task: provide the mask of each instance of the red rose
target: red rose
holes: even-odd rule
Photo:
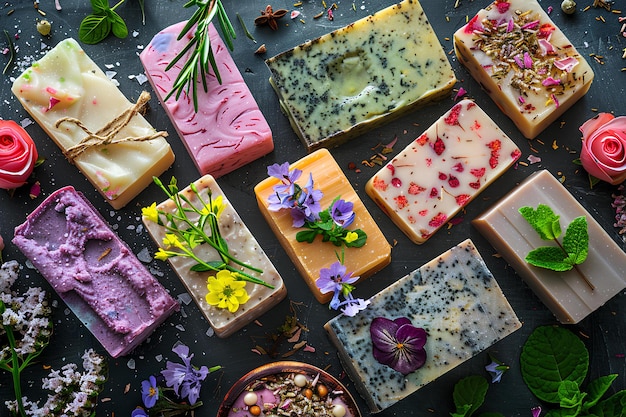
[[[38,154],[33,140],[23,128],[13,121],[7,120],[0,120],[0,188],[5,189],[12,189],[17,188],[25,184],[33,169],[38,158]]]
[[[614,185],[622,183],[626,178],[626,116],[616,117],[608,113],[601,113],[586,122],[579,128],[583,135],[583,145],[580,157],[583,167],[590,175]]]

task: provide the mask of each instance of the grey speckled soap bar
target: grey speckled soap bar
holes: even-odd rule
[[[309,151],[336,146],[408,111],[448,95],[457,80],[446,55],[418,0],[405,0],[344,27],[268,59],[266,63],[271,72],[270,82],[278,94],[282,109],[287,114],[294,129]]]
[[[468,359],[483,351],[521,327],[520,322],[472,242],[468,239],[404,277],[372,297],[368,308],[354,317],[338,316],[324,325],[337,349],[344,368],[373,413],[384,410]],[[389,367],[379,363],[373,358],[369,326],[375,317],[395,318],[408,317],[414,326],[424,328],[429,335],[425,347],[428,359],[423,367],[405,376]]]

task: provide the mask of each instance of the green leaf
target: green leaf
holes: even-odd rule
[[[215,271],[220,269],[224,266],[224,262],[220,261],[208,261],[207,260],[206,265],[200,264],[196,264],[191,267],[190,268],[191,271],[198,272],[202,272]]]
[[[542,240],[552,240],[557,238],[561,235],[561,230],[559,220],[560,216],[556,215],[550,207],[543,204],[539,204],[536,210],[531,207],[526,206],[519,209],[518,211],[537,232],[540,236]]]
[[[498,412],[487,412],[479,414],[479,417],[505,417],[504,415]]]
[[[93,14],[105,14],[107,10],[109,10],[110,7],[107,0],[91,0],[91,5],[93,10]]]
[[[453,399],[458,413],[462,412],[458,415],[469,417],[483,404],[489,385],[486,379],[481,376],[470,376],[460,380],[455,384],[453,394]]]
[[[304,231],[299,231],[296,235],[296,240],[299,242],[305,242],[312,243],[317,235],[318,233],[315,231],[310,230],[306,230]]]
[[[586,375],[589,363],[589,354],[583,342],[570,331],[558,326],[540,326],[535,329],[528,338],[524,345],[520,356],[521,372],[524,381],[532,393],[540,400],[556,404],[560,403],[559,390],[562,381],[574,381],[579,387]]]
[[[574,409],[566,408],[557,408],[559,409],[554,409],[547,412],[547,414],[543,417],[574,417],[578,415],[578,410]],[[591,416],[586,416],[589,417]]]
[[[587,228],[586,216],[579,216],[570,223],[563,238],[563,247],[568,254],[568,262],[575,264],[579,264],[585,261],[588,254],[588,248],[589,238]]]
[[[568,259],[565,253],[559,247],[545,246],[534,249],[529,252],[525,259],[531,265],[556,271],[566,271],[572,269],[573,265]]]
[[[615,379],[617,378],[618,374],[612,374],[603,376],[590,382],[587,387],[588,395],[588,399],[583,405],[583,410],[586,410],[596,405],[610,387]]]
[[[107,10],[107,14],[112,26],[112,33],[117,37],[122,39],[128,37],[128,30],[126,24],[119,14],[112,10]]]
[[[465,404],[460,407],[457,407],[457,408],[456,412],[449,414],[453,417],[466,417],[468,412],[472,407],[472,405],[470,404]]]
[[[590,409],[590,413],[599,417],[626,417],[626,390],[621,390],[605,400],[601,401],[595,406]]]
[[[563,408],[575,409],[577,415],[580,410],[582,403],[583,399],[586,395],[586,393],[581,393],[579,386],[575,381],[565,380],[560,383],[558,390],[558,395],[560,399],[560,406]]]
[[[103,40],[111,32],[111,23],[106,15],[89,15],[84,18],[79,27],[79,39],[86,44],[95,44]]]
[[[354,247],[359,248],[363,246],[366,242],[367,238],[367,234],[362,230],[358,229],[353,231],[353,232],[357,233],[358,237],[356,240],[349,243],[345,241],[345,245],[348,247]]]
[[[145,9],[144,0],[139,0],[138,3],[139,3],[142,17],[142,25],[145,25]]]

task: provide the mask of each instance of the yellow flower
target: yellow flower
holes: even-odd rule
[[[178,238],[175,234],[167,233],[163,239],[163,244],[169,248],[169,247],[173,246],[177,247],[181,247],[182,245]]]
[[[159,248],[156,254],[155,253],[155,258],[158,260],[164,261],[168,259],[170,256],[170,254],[166,251],[162,249],[164,248]]]
[[[223,197],[224,196],[220,195],[216,198],[211,200],[210,207],[204,207],[200,212],[201,215],[207,215],[211,213],[215,214],[216,218],[220,219],[219,218],[224,209],[226,205],[223,201]]]
[[[206,300],[208,304],[222,309],[227,308],[229,312],[233,313],[237,311],[239,306],[247,302],[250,298],[245,288],[246,282],[236,280],[232,273],[226,270],[221,270],[214,276],[209,277],[207,281],[208,294],[206,296]]]
[[[349,231],[344,238],[345,242],[347,243],[351,243],[357,240],[359,236],[357,236],[359,235],[355,232]]]
[[[158,223],[159,214],[154,201],[150,206],[142,208],[142,215],[148,219],[153,222]]]

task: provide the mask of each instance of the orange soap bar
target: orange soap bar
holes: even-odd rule
[[[367,278],[390,263],[391,259],[391,247],[375,222],[328,150],[320,149],[291,164],[290,170],[297,169],[302,171],[301,179],[308,179],[310,173],[312,173],[316,189],[322,191],[324,195],[320,203],[323,210],[329,207],[334,199],[339,197],[354,204],[353,210],[356,215],[354,223],[347,228],[351,230],[362,229],[367,235],[367,240],[364,246],[357,248],[345,248],[345,269],[361,279]],[[279,183],[278,179],[269,177],[255,186],[255,192],[260,210],[319,303],[328,303],[332,297],[332,293],[322,294],[316,285],[320,269],[329,268],[331,264],[337,261],[337,254],[341,255],[342,249],[329,242],[323,242],[319,236],[311,243],[296,241],[297,232],[307,229],[293,227],[290,210],[269,211],[268,197],[274,193],[273,187]]]

